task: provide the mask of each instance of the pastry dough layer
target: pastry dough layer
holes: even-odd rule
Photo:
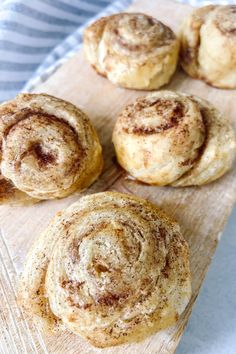
[[[177,38],[170,28],[152,17],[141,13],[121,13],[119,14],[101,18],[86,29],[84,35],[84,48],[87,58],[98,73],[105,76],[113,83],[127,88],[151,90],[159,88],[168,82],[175,71],[178,59],[179,46],[179,42]]]
[[[194,9],[192,13],[185,19],[181,27],[180,37],[181,45],[181,63],[183,68],[190,76],[202,79],[214,86],[222,88],[236,88],[236,5],[218,6],[209,5],[198,9]]]
[[[33,316],[41,327],[45,330],[67,329],[81,336],[97,347],[106,347],[140,340],[157,331],[175,323],[186,306],[191,294],[188,245],[181,234],[179,226],[154,205],[147,201],[133,196],[112,192],[105,192],[84,197],[57,215],[45,231],[36,241],[28,255],[19,290],[19,298],[26,311]]]
[[[83,112],[69,102],[44,94],[20,94],[13,100],[0,105],[0,133],[1,149],[0,164],[2,176],[10,182],[16,188],[30,197],[38,199],[48,199],[65,197],[74,191],[83,189],[91,184],[100,174],[103,165],[101,147],[97,135],[88,118]]]
[[[194,96],[168,91],[160,91],[137,99],[134,103],[127,106],[118,118],[113,133],[113,140],[118,161],[122,167],[138,180],[152,185],[166,185],[171,184],[177,186],[199,185],[208,183],[220,177],[230,169],[234,160],[236,149],[235,134],[231,126],[209,102]]]

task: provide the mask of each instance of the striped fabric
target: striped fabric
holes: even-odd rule
[[[60,63],[72,54],[72,50],[76,52],[81,42],[81,38],[84,26],[93,18],[119,11],[128,6],[131,0],[122,0],[115,2],[111,0],[5,0],[0,1],[0,102],[14,97],[20,90],[30,90],[38,83],[42,81],[51,74]]]
[[[20,90],[27,91],[33,90],[36,85],[42,82],[50,76],[65,60],[76,52],[81,45],[82,35],[85,26],[99,17],[121,11],[127,7],[133,0],[24,0],[0,0],[0,102],[14,97]],[[189,3],[194,6],[202,6],[211,3],[219,4],[234,3],[236,4],[236,0],[221,0],[217,1],[195,0],[179,0],[179,2],[185,3]]]

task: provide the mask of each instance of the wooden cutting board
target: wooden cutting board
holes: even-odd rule
[[[210,262],[223,229],[236,199],[236,168],[219,180],[203,187],[189,188],[153,187],[141,185],[128,179],[126,175],[115,162],[113,147],[111,141],[111,135],[116,117],[126,104],[131,102],[144,93],[115,87],[107,80],[97,75],[87,62],[82,51],[67,62],[43,84],[37,88],[36,92],[45,92],[62,98],[79,106],[89,115],[97,130],[104,148],[105,166],[104,171],[101,177],[85,194],[108,190],[115,190],[127,193],[132,193],[149,199],[164,209],[180,223],[182,231],[190,246],[192,281],[193,294],[188,307],[175,326],[159,333],[138,344],[126,345],[104,350],[96,350],[77,336],[67,333],[50,337],[41,335],[34,326],[30,325],[17,306],[15,295],[17,275],[21,270],[26,253],[34,240],[45,227],[56,212],[69,205],[80,197],[78,193],[59,201],[46,201],[29,207],[16,207],[0,206],[0,218],[2,233],[0,240],[1,261],[0,296],[0,330],[2,338],[0,344],[4,353],[79,353],[83,354],[102,353],[127,353],[132,354],[173,353],[180,339]],[[214,89],[199,81],[191,79],[180,70],[175,74],[171,83],[166,88],[198,95],[211,101],[226,116],[236,125],[236,108],[235,91]],[[131,6],[129,11],[141,11],[154,16],[177,31],[181,20],[192,8],[188,6],[167,0],[151,1],[140,0]]]

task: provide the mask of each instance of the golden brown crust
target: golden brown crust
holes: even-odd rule
[[[211,85],[222,88],[236,88],[236,5],[218,6],[210,5],[202,8],[196,9],[186,18],[181,27],[180,37],[181,47],[180,56],[181,54],[181,65],[188,74],[193,77],[202,79]]]
[[[178,58],[179,44],[178,40],[170,28],[150,16],[139,13],[122,13],[102,18],[101,18],[86,29],[84,35],[84,49],[88,59],[97,72],[106,77],[114,83],[127,88],[142,89],[155,89],[163,85],[169,81],[176,68]]]
[[[21,191],[14,186],[11,181],[6,179],[0,174],[0,204],[8,204],[17,206],[18,205],[28,205],[33,204],[39,201],[40,200],[31,197],[25,193]]]
[[[231,126],[224,120],[216,109],[208,102],[196,97],[169,91],[161,91],[137,99],[135,103],[126,107],[118,118],[113,133],[113,140],[118,161],[122,167],[138,180],[152,185],[166,185],[170,184],[177,186],[199,185],[210,182],[220,177],[229,170],[234,160],[236,148],[235,134]]]
[[[171,184],[174,186],[183,186],[200,185],[212,182],[225,174],[231,167],[235,158],[236,152],[236,146],[235,133],[229,123],[224,120],[217,109],[207,101],[195,96],[191,96],[191,99],[198,104],[205,127],[205,140],[199,155],[195,162],[193,167],[191,168],[176,181]]]
[[[140,198],[113,192],[105,192],[84,197],[58,215],[36,242],[28,255],[19,290],[19,299],[26,310],[46,329],[67,329],[81,336],[97,347],[111,346],[140,340],[157,331],[175,323],[186,306],[191,294],[188,246],[181,234],[178,224],[174,222],[154,205]]]
[[[8,180],[10,184],[30,198],[43,199],[60,198],[68,195],[75,190],[80,190],[91,184],[101,172],[102,166],[102,160],[101,147],[96,133],[89,120],[83,112],[70,103],[45,94],[19,94],[15,100],[7,102],[0,106],[0,131],[1,153],[1,172],[3,177]]]

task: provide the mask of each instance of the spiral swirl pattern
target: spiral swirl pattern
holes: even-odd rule
[[[84,188],[93,182],[101,172],[102,164],[101,146],[95,131],[85,114],[73,105],[57,98],[43,94],[21,94],[14,100],[0,106],[0,130],[1,152],[1,174],[19,190],[36,199],[46,199],[63,197],[77,190]]]
[[[197,97],[169,91],[161,91],[137,99],[135,103],[127,106],[118,118],[113,133],[113,139],[118,161],[122,167],[134,177],[143,182],[155,185],[164,185],[171,184],[177,186],[199,185],[210,182],[220,177],[229,170],[234,160],[236,148],[235,134],[231,126],[222,118],[217,110],[208,102]]]
[[[236,88],[236,5],[218,6],[210,5],[202,8],[195,9],[183,23],[180,34],[181,48],[181,63],[183,68],[190,76],[202,79],[213,86],[224,88]]]
[[[169,81],[176,68],[178,57],[179,43],[175,35],[170,28],[153,18],[144,14],[138,13],[123,13],[99,19],[85,30],[84,37],[84,48],[88,59],[98,72],[106,77],[114,83],[127,88],[144,89],[155,89],[163,85]]]
[[[27,311],[36,316],[43,326],[48,328],[64,327],[85,338],[95,346],[104,347],[139,340],[174,323],[186,306],[191,294],[190,281],[188,247],[180,232],[178,224],[172,221],[153,204],[133,196],[112,192],[104,192],[85,197],[58,215],[47,229],[36,242],[28,256],[19,291],[20,299]]]

